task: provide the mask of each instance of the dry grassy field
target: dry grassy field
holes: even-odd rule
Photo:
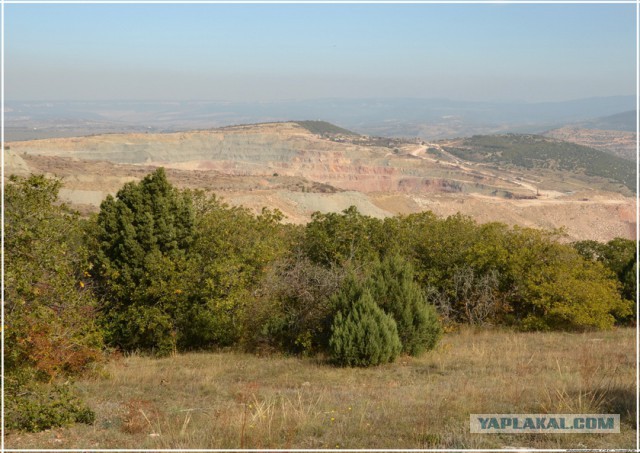
[[[185,354],[161,359],[133,356],[113,360],[93,377],[76,383],[97,416],[94,426],[81,425],[34,434],[10,433],[6,439],[6,448],[171,448],[497,448],[514,447],[555,448],[635,448],[635,365],[635,329],[620,329],[608,332],[572,334],[560,333],[514,333],[506,330],[463,330],[446,334],[436,350],[418,359],[403,357],[393,364],[370,369],[334,368],[317,359],[255,356],[231,352]],[[621,415],[621,434],[469,434],[469,413],[617,413]]]

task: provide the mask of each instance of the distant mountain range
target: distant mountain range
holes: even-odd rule
[[[137,101],[98,101],[94,102],[64,101],[29,102],[9,101],[5,102],[5,128],[7,140],[20,140],[71,136],[115,132],[164,132],[221,127],[231,125],[290,120],[296,118],[327,121],[362,134],[392,137],[419,137],[430,140],[435,139],[510,132],[537,133],[575,123],[591,124],[594,129],[599,123],[616,130],[628,130],[635,122],[631,118],[636,101],[634,96],[616,96],[569,101],[533,103],[521,102],[471,102],[440,99],[330,99],[272,102],[176,101],[157,102]]]

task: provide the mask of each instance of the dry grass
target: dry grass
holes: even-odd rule
[[[336,369],[313,359],[273,357],[263,358],[237,353],[193,353],[162,359],[133,356],[108,363],[103,377],[77,382],[77,386],[98,415],[94,426],[82,425],[35,434],[12,433],[6,437],[7,448],[390,448],[493,448],[514,447],[557,448],[631,448],[635,447],[635,329],[581,334],[547,333],[521,333],[466,329],[447,335],[436,350],[418,359],[403,357],[394,364],[371,369]],[[559,434],[497,435],[469,433],[469,413],[543,413],[620,413],[622,422],[621,434]]]

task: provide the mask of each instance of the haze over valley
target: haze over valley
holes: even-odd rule
[[[610,96],[605,97],[553,102],[476,102],[426,98],[368,98],[356,99],[342,98],[288,101],[255,102],[209,101],[7,101],[5,105],[5,132],[7,141],[85,135],[116,132],[168,132],[244,124],[304,119],[328,121],[359,133],[378,136],[435,139],[508,132],[539,133],[564,127],[594,130],[614,130],[622,133],[635,132],[635,96]]]

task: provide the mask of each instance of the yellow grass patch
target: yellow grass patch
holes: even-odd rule
[[[517,333],[509,331],[464,329],[446,335],[437,349],[419,358],[401,357],[396,363],[371,369],[334,368],[317,359],[261,357],[232,352],[184,354],[162,359],[132,356],[110,362],[101,376],[76,383],[97,416],[94,426],[82,425],[35,434],[10,433],[6,439],[7,448],[442,448],[500,448],[504,447],[567,448],[634,448],[635,442],[635,329],[588,333]],[[617,413],[621,415],[621,434],[558,434],[496,435],[469,433],[469,413]]]

